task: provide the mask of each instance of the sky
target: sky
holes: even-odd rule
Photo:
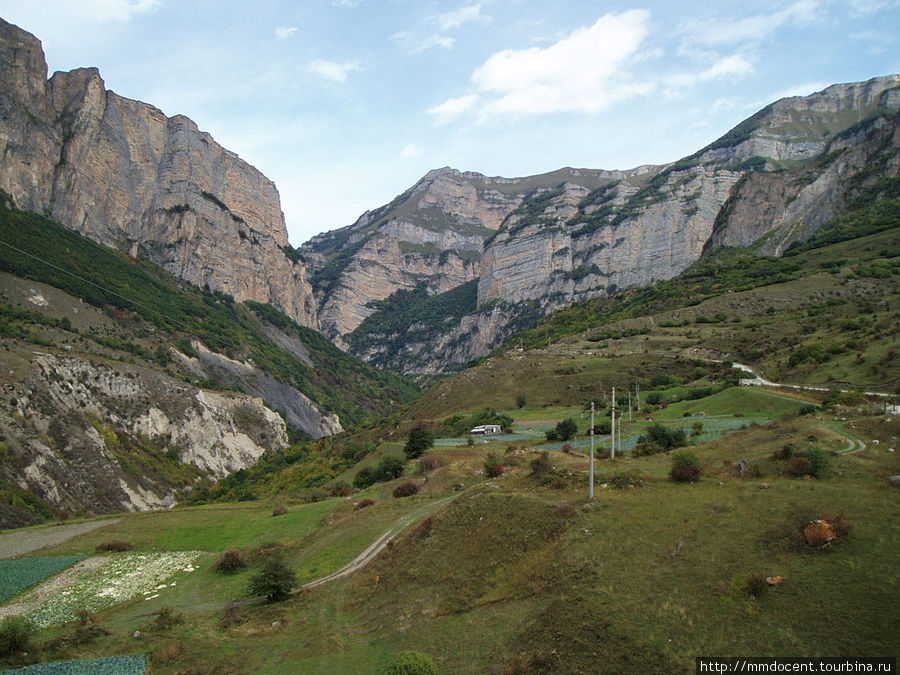
[[[387,203],[433,169],[446,166],[493,176],[518,177],[551,171],[565,166],[612,170],[672,162],[701,148],[768,103],[785,96],[810,94],[834,83],[859,81],[900,72],[900,0],[649,0],[645,2],[578,0],[34,0],[0,0],[0,17],[35,34],[43,43],[50,71],[98,66],[109,90],[155,105],[168,115],[183,114],[277,183],[291,243],[297,247],[315,234],[351,224],[364,212]]]

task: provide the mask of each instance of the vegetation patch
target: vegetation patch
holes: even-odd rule
[[[118,603],[142,596],[148,599],[156,598],[169,584],[162,583],[177,573],[194,571],[193,562],[200,556],[199,552],[169,552],[165,553],[125,553],[111,560],[101,568],[85,573],[55,597],[44,599],[38,608],[28,616],[38,628],[61,624],[76,620],[80,611],[96,612]]]
[[[0,560],[0,603],[4,602],[9,599],[27,589],[56,574],[66,568],[83,559],[83,556],[59,556],[51,557],[24,558],[9,560]]]

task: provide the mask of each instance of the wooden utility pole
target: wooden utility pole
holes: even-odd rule
[[[591,402],[591,425],[589,433],[590,433],[590,453],[589,476],[589,499],[594,499],[594,427],[595,423],[594,418],[595,409],[594,402]]]

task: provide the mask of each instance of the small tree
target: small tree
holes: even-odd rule
[[[527,403],[527,396],[523,393],[519,393],[516,397],[516,406],[520,409],[524,407]]]
[[[504,468],[498,457],[494,453],[489,453],[485,461],[484,468],[484,472],[487,477],[492,478],[501,476],[503,474]]]
[[[431,430],[423,426],[417,426],[410,430],[407,442],[404,448],[404,453],[408,459],[414,459],[419,457],[434,444],[434,438]]]
[[[400,477],[404,474],[406,465],[405,461],[399,456],[389,456],[382,459],[375,468],[374,475],[376,482],[386,482]]]
[[[557,438],[563,441],[567,441],[574,437],[577,433],[577,424],[573,418],[568,418],[563,420],[557,424],[555,429]]]
[[[293,571],[282,561],[278,559],[269,559],[263,566],[261,570],[250,579],[249,586],[249,592],[253,595],[264,595],[269,602],[283,601],[288,598],[291,590],[296,582],[296,577]]]

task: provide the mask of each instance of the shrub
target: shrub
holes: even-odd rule
[[[759,599],[765,593],[768,587],[764,576],[756,574],[740,574],[734,576],[729,585],[729,597],[735,600]]]
[[[233,549],[224,552],[215,567],[215,571],[225,574],[230,574],[238,572],[246,567],[246,563],[242,555],[238,550]]]
[[[646,433],[638,437],[637,442],[638,446],[644,445],[642,452],[637,454],[654,454],[654,447],[656,452],[667,452],[675,448],[687,445],[687,438],[683,429],[670,429],[658,423],[656,423],[647,428]]]
[[[549,453],[544,450],[541,454],[530,462],[530,466],[532,470],[532,475],[542,476],[553,472],[553,468],[549,458]]]
[[[424,475],[442,466],[442,461],[437,457],[433,455],[427,456],[419,459],[417,470],[420,475]]]
[[[112,541],[103,542],[97,545],[95,549],[96,552],[120,552],[132,550],[135,547],[130,543],[118,540],[110,540]]]
[[[268,602],[275,602],[282,601],[288,598],[291,590],[296,582],[296,577],[293,571],[282,561],[278,559],[270,559],[264,563],[263,567],[250,580],[248,587],[250,594],[255,596],[260,595],[265,596]]]
[[[815,414],[818,409],[817,405],[805,405],[800,408],[798,412],[798,416],[803,416],[813,414]]]
[[[382,671],[383,675],[437,675],[438,671],[434,661],[431,656],[414,650],[406,650],[398,653],[391,665]]]
[[[793,457],[796,450],[796,446],[790,443],[783,445],[780,449],[775,450],[771,459],[785,461],[790,459]]]
[[[0,624],[0,656],[10,656],[28,649],[31,635],[33,628],[32,624],[28,618],[17,615],[12,615],[4,618]]]
[[[374,484],[376,481],[374,474],[374,469],[370,467],[364,467],[359,470],[353,480],[353,486],[359,489],[364,489]]]
[[[375,501],[371,499],[365,499],[357,503],[354,507],[354,511],[361,510],[375,504]]]
[[[644,486],[645,478],[638,470],[633,470],[614,474],[607,480],[619,489],[626,489],[630,487],[638,488]]]
[[[420,524],[415,531],[416,536],[423,539],[428,537],[431,535],[434,525],[433,517],[428,515]]]
[[[423,426],[417,426],[410,430],[407,442],[404,447],[404,454],[409,459],[419,458],[428,449],[434,445],[434,437],[430,429]]]
[[[484,472],[487,477],[492,478],[498,477],[502,475],[504,471],[504,468],[498,457],[491,452],[487,457],[484,464]]]
[[[670,472],[670,480],[681,483],[696,482],[699,478],[701,472],[701,468],[699,460],[693,452],[687,451],[677,451],[672,458],[672,466]]]
[[[405,468],[405,462],[400,456],[389,456],[382,459],[375,468],[374,475],[376,482],[385,482],[396,479],[403,475]]]
[[[167,630],[183,622],[183,616],[170,607],[164,607],[157,612],[152,622],[148,625],[148,629],[158,631]]]
[[[415,495],[419,490],[418,486],[412,482],[407,482],[397,486],[393,491],[393,496],[396,498],[403,498]]]
[[[527,398],[525,394],[519,393],[516,397],[516,406],[520,409],[524,407],[527,403]]]
[[[657,392],[651,392],[646,395],[645,402],[650,405],[657,405],[661,403],[662,397],[661,393]]]
[[[799,477],[807,475],[817,478],[822,477],[830,464],[830,460],[826,452],[816,448],[796,453],[791,459],[786,469],[788,474],[794,477]]]
[[[272,513],[273,517],[281,516],[287,514],[288,510],[285,506],[281,505],[275,507]]]

